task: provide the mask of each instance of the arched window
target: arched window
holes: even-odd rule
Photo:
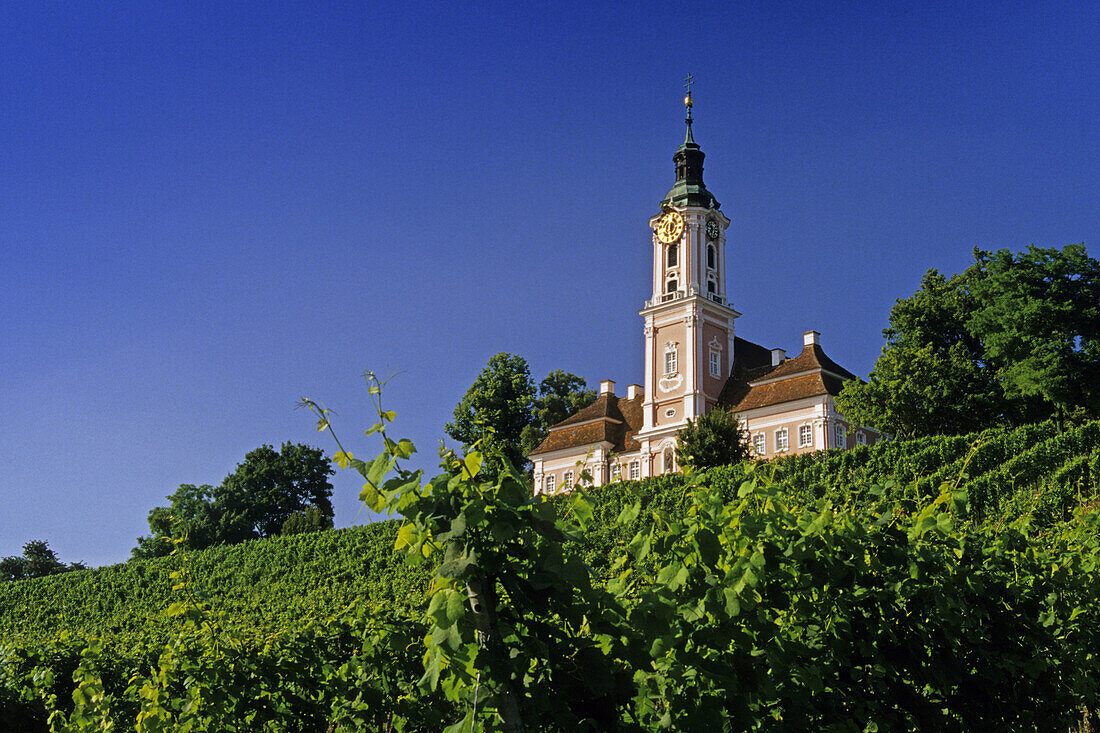
[[[675,267],[678,265],[678,245],[674,243],[668,246],[666,259],[668,268]]]
[[[715,269],[716,265],[716,251],[713,245],[708,245],[707,250],[707,267],[710,269]]]
[[[678,281],[675,279],[669,279],[666,284],[666,292],[671,293],[676,292],[678,288]]]

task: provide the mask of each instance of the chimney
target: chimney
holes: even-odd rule
[[[604,380],[600,382],[599,393],[601,395],[614,395],[615,391],[615,382],[611,380]]]
[[[636,384],[632,384],[627,387],[627,398],[631,400],[635,399],[642,396],[643,392],[643,386]]]
[[[820,333],[812,330],[803,333],[804,346],[819,345],[820,343]]]
[[[771,363],[773,367],[779,365],[786,357],[786,353],[784,349],[775,348],[771,350]]]

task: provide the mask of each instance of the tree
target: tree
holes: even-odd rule
[[[328,479],[335,471],[320,449],[301,444],[285,443],[278,452],[267,444],[247,454],[244,461],[214,491],[215,507],[218,511],[223,537],[230,542],[259,537],[279,535],[284,524],[292,515],[314,506],[330,520],[334,513],[330,498],[333,488]]]
[[[173,494],[166,497],[170,503],[167,507],[154,507],[148,514],[148,521],[151,531],[150,536],[140,536],[132,553],[135,558],[159,557],[169,554],[173,548],[172,539],[182,539],[184,546],[190,549],[201,549],[215,544],[221,537],[217,513],[214,506],[213,487],[207,484],[197,486],[190,484],[181,484]]]
[[[585,379],[563,370],[552,370],[540,384],[538,397],[534,399],[533,419],[524,429],[521,436],[522,453],[526,455],[539,446],[547,436],[551,427],[593,403],[597,396],[595,390],[587,389]]]
[[[968,432],[1004,422],[1007,406],[993,370],[988,368],[981,342],[969,330],[967,323],[978,304],[971,289],[982,273],[973,267],[948,279],[933,268],[926,273],[916,293],[908,299],[899,299],[890,311],[889,326],[882,332],[887,341],[865,384],[855,380],[848,382],[836,399],[839,410],[853,422],[874,427],[887,433],[907,437]]]
[[[232,544],[254,538],[278,535],[288,526],[296,532],[331,527],[334,511],[330,499],[333,487],[327,478],[335,471],[320,449],[301,444],[284,443],[279,452],[267,444],[248,453],[243,462],[216,487],[183,484],[169,498],[169,507],[156,507],[147,515],[151,532],[148,537],[140,537],[132,553],[135,558],[163,556],[171,552],[174,539],[189,549],[201,549],[216,544]]]
[[[326,515],[317,506],[310,506],[304,510],[291,515],[283,524],[280,534],[284,536],[288,535],[308,533],[323,531],[333,527],[332,517]]]
[[[595,392],[585,388],[585,379],[561,370],[551,371],[536,391],[527,362],[520,356],[501,352],[491,358],[453,411],[454,420],[445,426],[446,433],[469,450],[478,440],[482,441],[480,452],[486,459],[485,470],[493,474],[502,467],[497,456],[502,454],[520,471],[527,469],[526,454],[544,440],[549,427],[588,405],[595,399]]]
[[[1061,250],[1030,247],[1018,256],[1006,250],[990,253],[974,250],[975,264],[948,279],[934,269],[926,273],[916,294],[895,303],[883,334],[887,342],[866,383],[848,382],[837,397],[837,406],[850,420],[902,437],[964,433],[998,425],[1032,422],[1077,409],[1097,415],[1100,377],[1100,267],[1080,245],[1069,245]]]
[[[995,363],[1007,396],[1011,398],[1038,398],[1052,406],[1059,419],[1075,407],[1082,407],[1095,416],[1100,410],[1100,263],[1089,257],[1083,244],[1075,244],[1059,249],[1031,247],[1018,255],[1006,250],[989,253],[975,250],[975,259],[985,273],[975,290],[981,305],[970,318],[969,325],[973,332],[980,335],[989,359]]]
[[[0,560],[0,580],[12,581],[30,578],[36,578],[85,568],[84,564],[79,562],[67,565],[59,560],[56,555],[49,547],[47,542],[42,540],[32,540],[23,545],[23,556],[8,556]]]
[[[678,432],[677,459],[681,465],[701,469],[727,465],[747,460],[751,455],[750,440],[747,432],[742,428],[735,412],[717,404],[707,413],[694,421],[689,419],[686,426]]]
[[[504,456],[518,469],[525,464],[521,441],[523,429],[533,420],[535,389],[527,362],[520,356],[502,352],[492,356],[453,411],[453,421],[444,426],[446,433],[468,449],[478,441],[482,441],[480,452],[486,457],[486,470],[498,473],[501,467],[497,456]]]

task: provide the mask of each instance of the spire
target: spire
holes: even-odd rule
[[[690,73],[685,80],[686,95],[684,96],[686,132],[684,141],[673,156],[676,175],[676,183],[661,203],[662,208],[670,206],[698,206],[717,209],[720,205],[706,189],[703,180],[703,163],[705,155],[693,138],[693,104],[692,87],[694,80]]]
[[[693,139],[692,130],[692,124],[693,120],[692,116],[693,100],[691,92],[691,87],[694,82],[693,76],[689,73],[685,80],[685,84],[686,94],[684,100],[684,104],[686,108],[686,116],[685,120],[686,126],[686,136],[682,148],[689,146],[693,146],[698,147]]]

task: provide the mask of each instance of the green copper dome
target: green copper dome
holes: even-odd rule
[[[684,100],[687,109],[685,140],[673,156],[676,173],[676,183],[661,202],[661,208],[670,206],[681,207],[689,206],[718,209],[720,205],[710,192],[706,189],[703,179],[703,163],[705,155],[693,138],[691,109],[692,101],[690,95]]]

